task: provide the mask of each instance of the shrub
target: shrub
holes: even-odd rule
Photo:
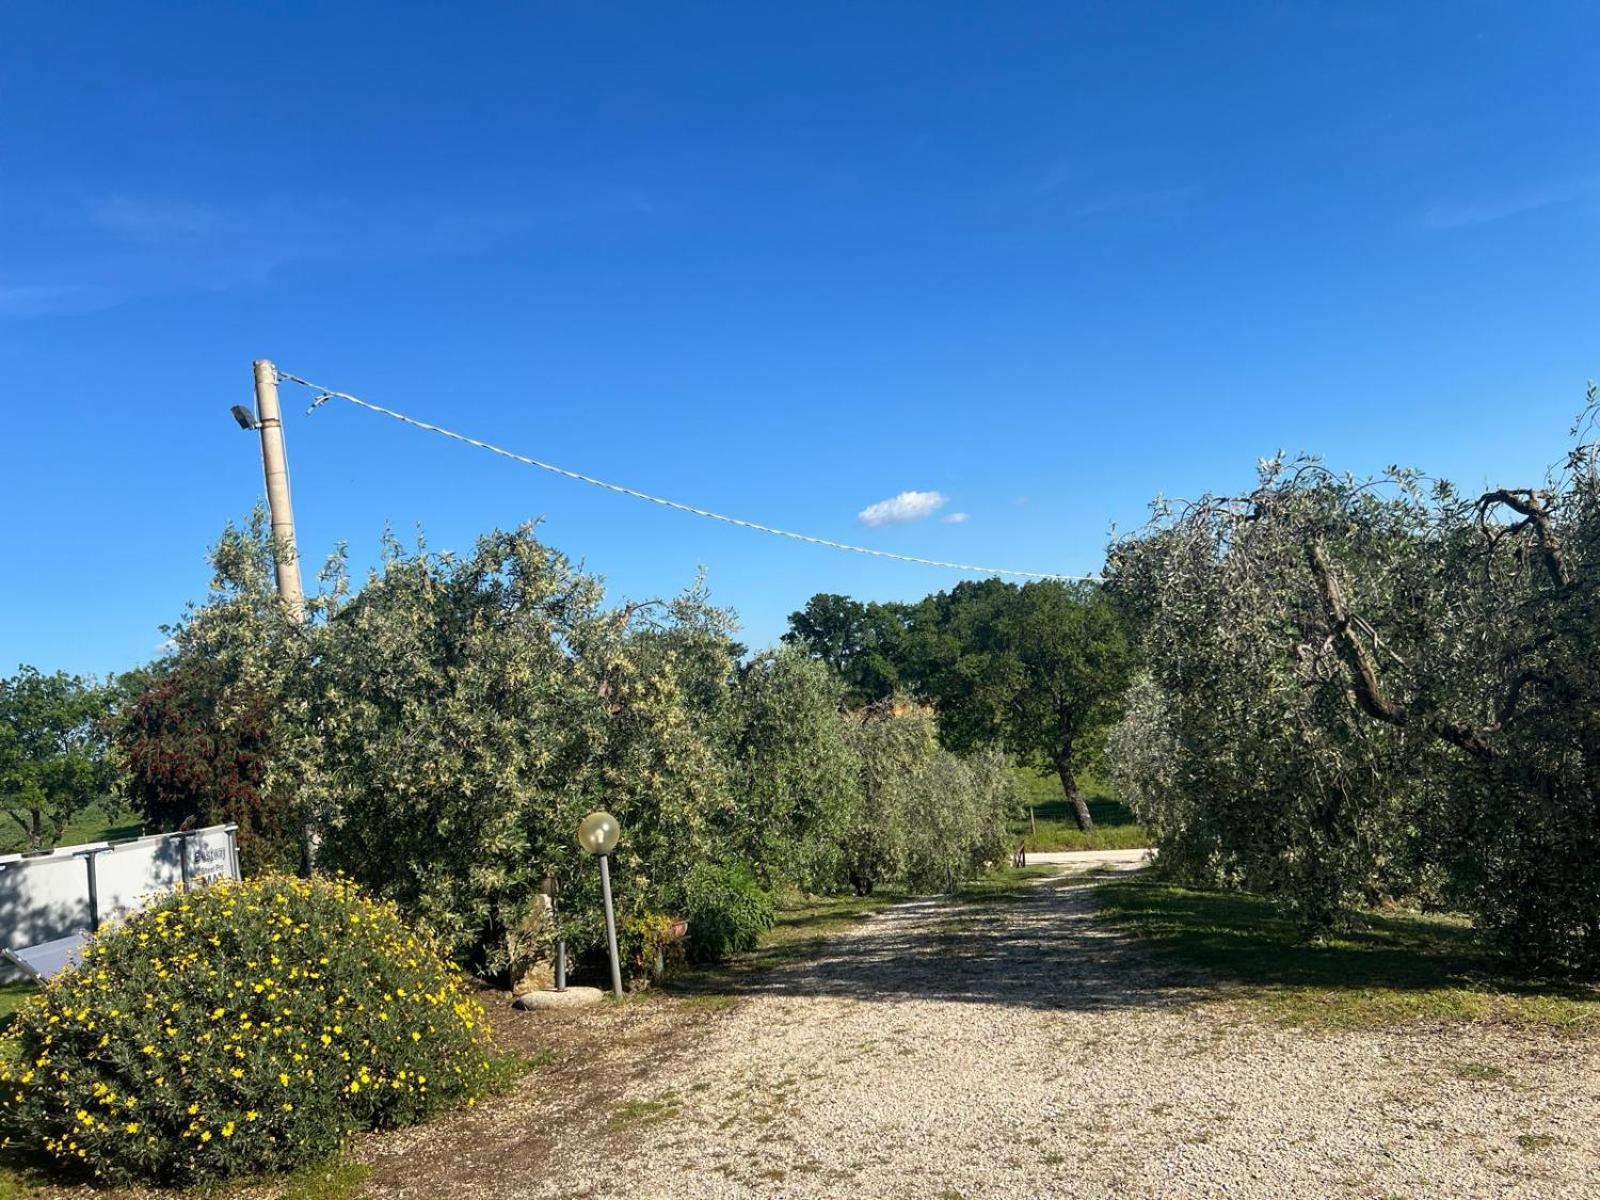
[[[1021,808],[1014,776],[1003,756],[989,749],[965,759],[941,748],[931,757],[914,780],[903,812],[905,857],[903,882],[914,891],[954,892],[959,882],[1003,861],[1005,853],[1005,821]]]
[[[726,867],[700,864],[690,871],[684,883],[685,914],[689,920],[688,949],[694,957],[704,960],[720,959],[731,952],[755,948],[762,934],[774,926],[776,915],[771,896],[760,888],[747,869],[740,866]]]
[[[1010,765],[1001,753],[988,749],[964,758],[939,746],[933,710],[898,700],[866,710],[852,724],[851,739],[861,766],[861,802],[842,828],[842,877],[857,894],[868,895],[880,884],[894,879],[913,889],[953,891],[957,883],[1004,859],[1007,846],[1006,821],[1020,813],[1021,801]]]
[[[658,962],[664,971],[670,971],[685,960],[683,943],[674,937],[676,920],[668,914],[651,912],[622,920],[618,933],[618,945],[627,986],[632,990],[648,987],[657,973]]]
[[[795,649],[786,648],[756,656],[742,671],[733,692],[737,726],[731,749],[731,777],[736,798],[728,840],[734,857],[750,864],[764,884],[789,883],[808,889],[830,886],[840,876],[839,837],[841,823],[860,803],[860,766],[839,711],[843,684],[823,663],[808,659]]]
[[[328,1157],[357,1129],[406,1125],[478,1093],[488,1080],[487,1033],[481,1008],[460,990],[456,975],[431,940],[405,927],[393,906],[367,898],[345,881],[269,878],[177,894],[99,934],[85,951],[83,961],[21,1007],[0,1048],[0,1144],[32,1149],[103,1179],[184,1182],[295,1168]]]

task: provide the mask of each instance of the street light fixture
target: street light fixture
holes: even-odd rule
[[[235,420],[242,429],[248,431],[257,429],[258,425],[253,415],[242,405],[234,404],[231,408],[231,412]]]
[[[614,817],[602,810],[591,813],[581,821],[577,831],[578,846],[585,852],[599,858],[613,989],[614,995],[620,999],[623,994],[608,862],[608,857],[620,839],[620,826]]]

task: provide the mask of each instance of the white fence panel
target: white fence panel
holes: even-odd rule
[[[79,854],[80,846],[49,855],[25,859],[12,855],[0,861],[0,945],[12,950],[61,938],[92,926],[86,859]]]
[[[239,878],[234,826],[226,825],[181,833],[151,836],[114,844],[105,842],[59,848],[47,856],[0,855],[0,949],[17,950],[79,935],[146,905],[164,893],[215,878]],[[17,976],[0,962],[0,980]]]

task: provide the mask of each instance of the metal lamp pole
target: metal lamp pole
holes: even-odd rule
[[[623,993],[608,861],[610,852],[614,849],[620,837],[620,827],[614,817],[601,810],[587,815],[580,824],[577,833],[578,845],[587,853],[599,857],[613,992],[620,999]]]
[[[619,961],[619,955],[609,874],[609,855],[599,855],[609,951],[613,993],[619,999],[623,995]]]

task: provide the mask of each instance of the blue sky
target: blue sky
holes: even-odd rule
[[[920,556],[1047,571],[1096,570],[1110,524],[1138,525],[1152,496],[1241,486],[1261,454],[1306,447],[1363,472],[1401,461],[1472,484],[1527,481],[1558,455],[1600,351],[1600,114],[1593,83],[1600,10],[1584,3],[424,5],[396,3],[13,5],[0,40],[0,455],[0,663],[103,672],[148,659],[169,622],[205,590],[205,546],[262,493],[256,445],[226,414],[249,399],[252,358],[563,465],[741,517]],[[310,417],[287,391],[287,432],[303,554],[312,565],[340,540],[365,564],[386,521],[443,549],[542,514],[546,536],[633,598],[678,590],[704,565],[714,597],[740,611],[751,643],[767,643],[813,591],[911,599],[959,577],[760,537],[587,489],[331,404]],[[862,525],[858,513],[903,491],[938,492],[946,503],[919,520]]]

